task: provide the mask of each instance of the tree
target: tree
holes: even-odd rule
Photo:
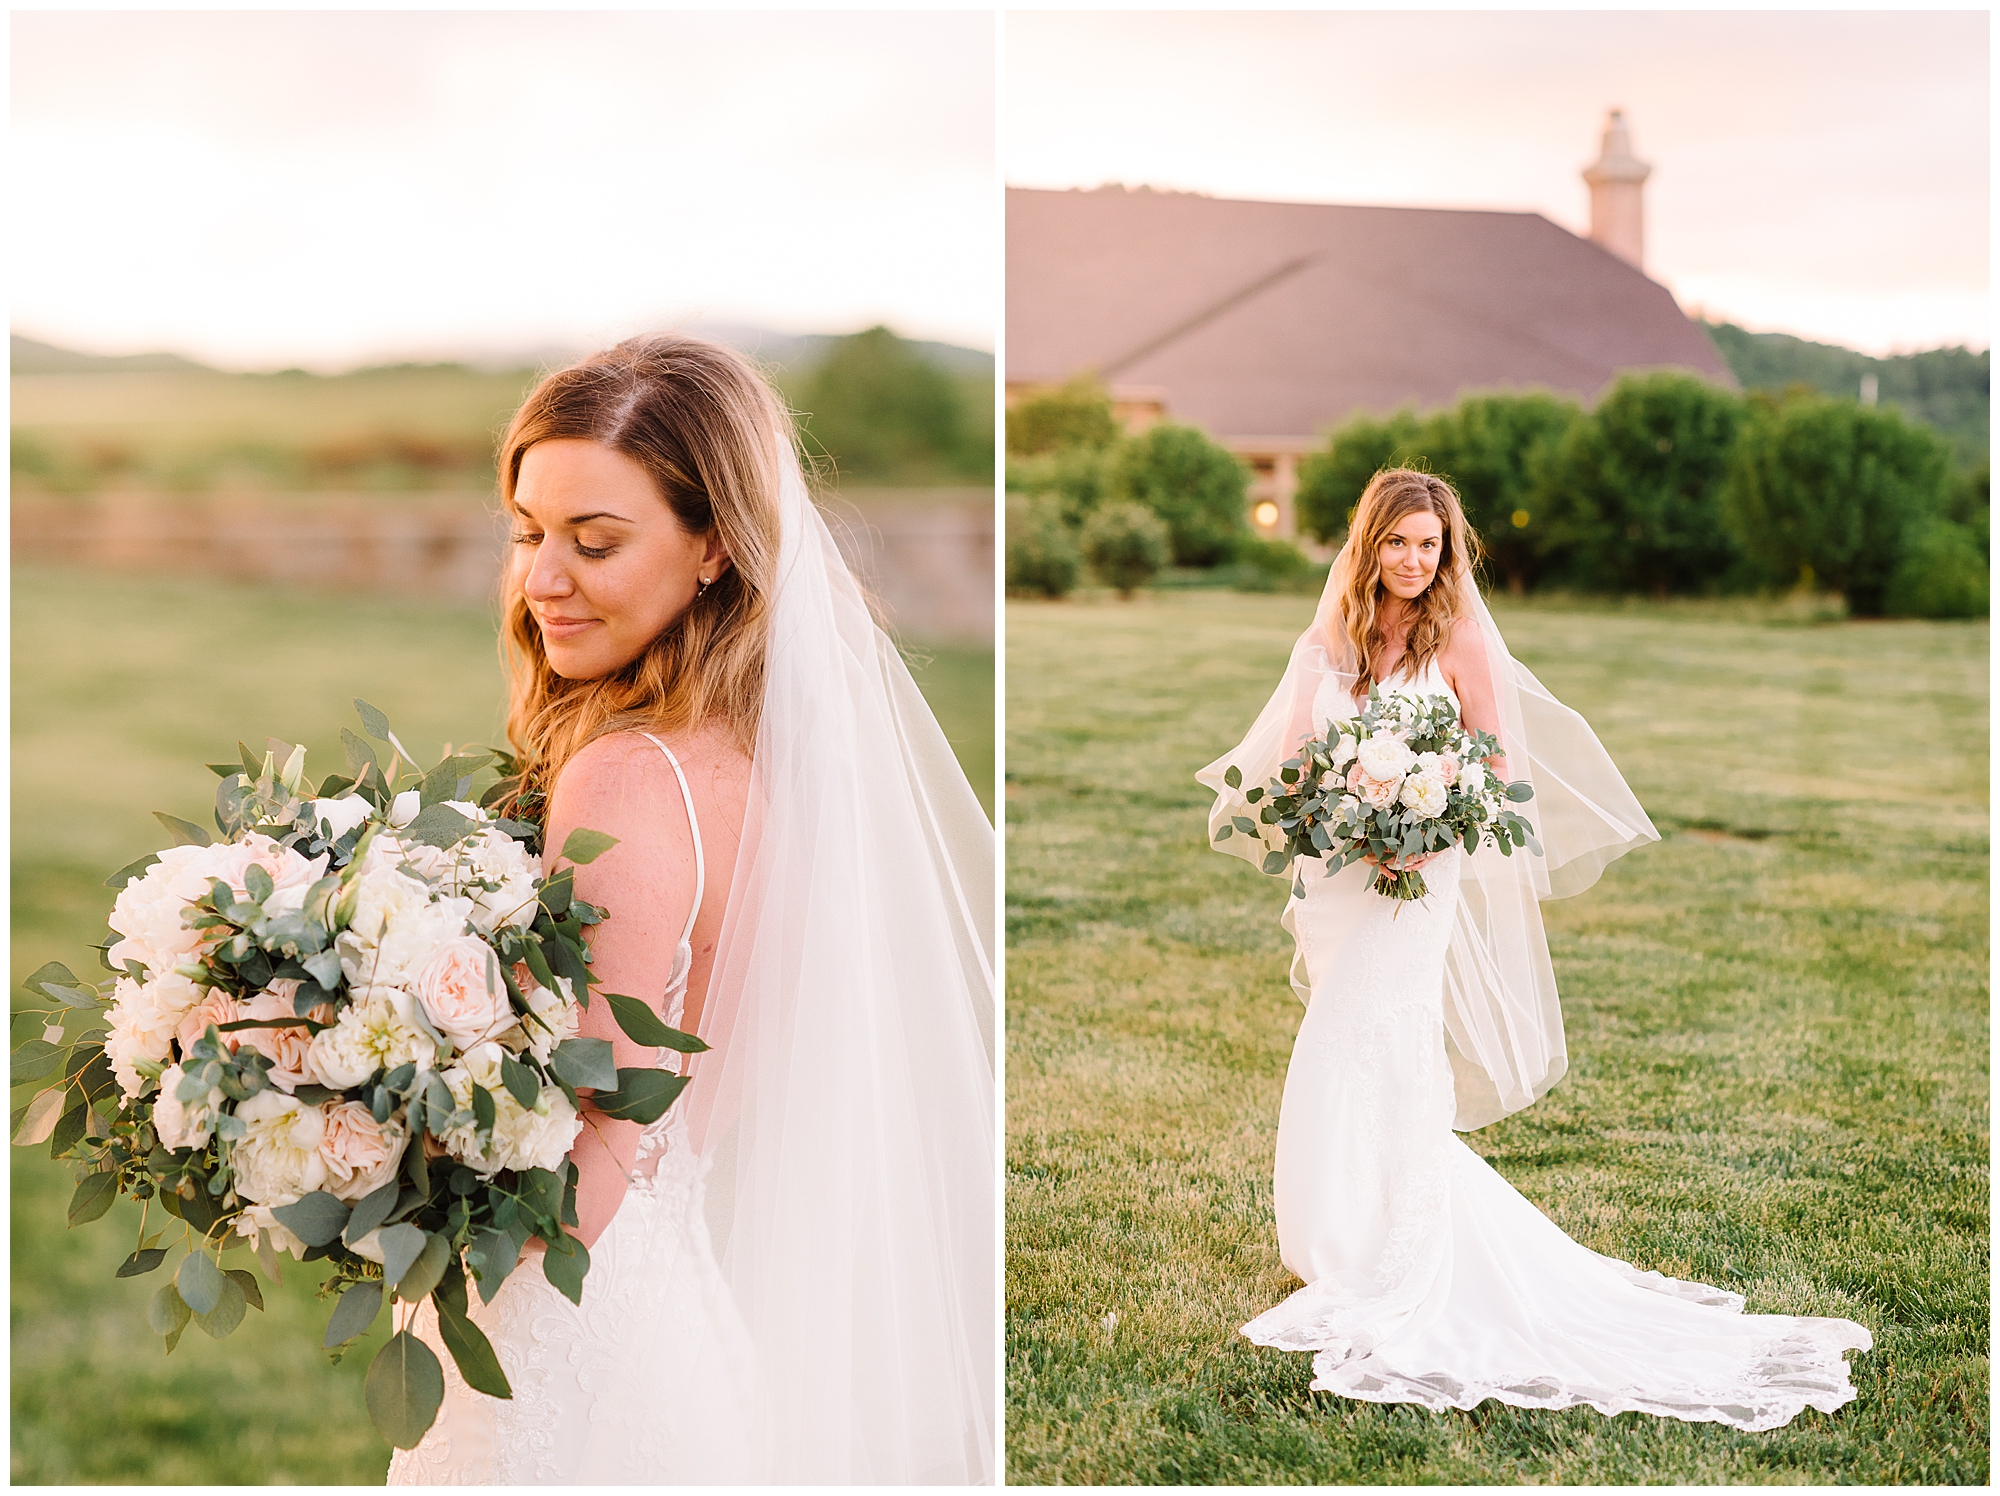
[[[1105,502],[1110,461],[1114,447],[1069,446],[1036,456],[1010,458],[1005,479],[1010,491],[1052,496],[1065,523],[1078,528]]]
[[[1008,591],[1060,598],[1072,591],[1081,577],[1083,559],[1073,535],[1049,501],[1010,494],[1006,505],[1005,576]]]
[[[1345,537],[1354,509],[1369,481],[1385,467],[1426,466],[1424,429],[1413,413],[1405,409],[1383,420],[1363,414],[1352,417],[1332,433],[1321,451],[1309,454],[1301,461],[1294,503],[1300,529],[1327,544],[1337,544]]]
[[[1012,456],[1031,457],[1069,448],[1107,448],[1116,442],[1121,434],[1107,389],[1096,377],[1085,373],[1056,386],[1046,386],[1022,398],[1006,414],[1006,450]]]
[[[1109,500],[1141,504],[1165,521],[1171,534],[1174,562],[1187,566],[1211,566],[1225,559],[1235,538],[1247,530],[1248,468],[1229,451],[1192,426],[1162,422],[1118,445],[1110,459],[1106,488]]]
[[[1726,512],[1729,525],[1767,581],[1783,586],[1804,582],[1843,592],[1854,614],[1879,616],[1887,610],[1889,586],[1921,528],[1942,517],[1948,498],[1949,451],[1941,437],[1891,411],[1818,396],[1802,396],[1759,411],[1743,439],[1731,471]]]
[[[1115,503],[1097,511],[1082,527],[1082,551],[1096,575],[1128,601],[1137,588],[1153,578],[1167,565],[1171,554],[1169,526],[1149,509],[1135,503]]]
[[[1681,371],[1660,371],[1621,377],[1589,417],[1574,424],[1550,454],[1529,507],[1551,513],[1541,555],[1560,564],[1549,568],[1573,584],[1594,590],[1650,592],[1655,595],[1711,590],[1737,563],[1739,549],[1722,519],[1722,493],[1745,412],[1743,402],[1730,392]]]
[[[1544,562],[1544,537],[1562,534],[1560,506],[1552,513],[1547,502],[1556,497],[1543,478],[1546,464],[1584,415],[1576,403],[1539,390],[1520,394],[1499,393],[1469,396],[1425,423],[1416,440],[1438,472],[1450,481],[1461,497],[1468,521],[1484,545],[1490,572],[1504,579],[1510,590],[1520,594],[1532,586]]]
[[[798,384],[794,398],[804,412],[807,435],[831,456],[842,473],[853,478],[900,482],[972,477],[990,481],[992,458],[990,442],[977,435],[958,383],[886,327],[878,326],[835,341],[819,364]]]
[[[1988,566],[1968,528],[1938,518],[1918,525],[1907,539],[1901,560],[1885,592],[1885,612],[1895,616],[1934,618],[1972,618],[1985,616],[1989,609]]]

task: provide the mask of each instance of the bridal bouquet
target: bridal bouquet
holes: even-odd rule
[[[385,1299],[435,1303],[441,1337],[469,1386],[504,1399],[512,1394],[492,1347],[468,1314],[468,1283],[489,1302],[537,1236],[547,1281],[579,1304],[590,1255],[574,1236],[577,1171],[566,1156],[581,1129],[580,1092],[607,1116],[644,1123],[663,1115],[686,1081],[662,1068],[616,1068],[610,1040],[579,1037],[579,1016],[596,982],[582,934],[606,912],[573,896],[573,870],[544,875],[538,826],[489,812],[519,781],[503,778],[475,805],[467,797],[479,769],[516,767],[504,753],[455,753],[421,773],[377,710],[357,700],[365,730],[391,747],[386,768],[366,739],[344,730],[347,770],[309,791],[302,748],[272,740],[268,752],[217,766],[216,840],[200,826],[160,814],[177,844],[113,874],[112,938],[98,949],[110,992],[51,962],[26,981],[44,1029],[12,1053],[13,1084],[47,1082],[15,1116],[16,1139],[76,1165],[70,1226],[101,1218],[121,1193],[142,1201],[138,1241],[116,1276],[154,1273],[179,1244],[188,1249],[148,1304],[147,1320],[171,1353],[190,1321],[219,1340],[263,1302],[253,1273],[222,1265],[229,1249],[249,1246],[274,1282],[280,1251],[333,1266],[319,1294],[336,1300],[323,1344],[336,1354],[377,1322]],[[364,1383],[375,1426],[397,1447],[413,1447],[435,1419],[443,1394],[442,1366],[422,1340],[403,1328],[377,1352]],[[634,998],[601,992],[623,1032],[639,1043],[693,1053],[706,1048]],[[587,863],[616,843],[600,832],[577,830],[560,851],[570,864]]]
[[[1492,735],[1467,730],[1449,696],[1394,693],[1385,697],[1377,687],[1357,716],[1331,722],[1321,735],[1307,739],[1267,785],[1244,792],[1248,803],[1265,802],[1256,821],[1239,814],[1216,833],[1217,842],[1240,832],[1265,840],[1264,826],[1274,827],[1283,842],[1262,861],[1265,873],[1281,873],[1297,856],[1322,859],[1329,876],[1355,861],[1371,856],[1379,868],[1372,886],[1377,893],[1404,902],[1428,892],[1422,873],[1407,863],[1461,843],[1473,850],[1487,840],[1507,856],[1523,845],[1540,855],[1530,822],[1505,804],[1529,800],[1533,788],[1525,782],[1502,783],[1485,762],[1501,750]],[[1223,776],[1230,788],[1241,789],[1241,771],[1232,765]],[[1304,898],[1303,877],[1294,880],[1293,895]]]

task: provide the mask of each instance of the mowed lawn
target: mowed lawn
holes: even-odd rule
[[[503,689],[488,609],[384,598],[328,597],[199,580],[122,578],[18,568],[13,576],[12,992],[18,1008],[20,979],[51,958],[88,974],[113,895],[102,878],[166,840],[150,812],[159,809],[210,825],[214,779],[201,764],[232,758],[236,741],[304,737],[313,778],[340,770],[339,728],[359,725],[349,701],[359,694],[383,709],[412,752],[435,756],[445,742],[492,741],[501,730]],[[267,1308],[222,1343],[189,1332],[170,1358],[145,1324],[145,1304],[163,1276],[115,1280],[112,1272],[133,1246],[139,1210],[123,1203],[101,1221],[68,1232],[62,1216],[73,1182],[41,1149],[12,1151],[12,1479],[18,1483],[379,1483],[390,1456],[363,1409],[360,1379],[383,1333],[381,1326],[335,1367],[318,1348],[330,1305],[314,1300],[315,1269],[289,1264],[282,1290],[265,1287]],[[992,803],[992,653],[959,648],[921,656],[917,673],[984,802]]]
[[[1204,848],[1207,797],[1191,776],[1236,740],[1273,686],[1312,599],[1191,594],[1008,607],[1007,1474],[1012,1483],[1984,1483],[1988,1474],[1987,627],[1983,624],[1789,623],[1748,606],[1503,607],[1499,618],[1517,655],[1592,722],[1665,837],[1618,862],[1588,894],[1544,906],[1567,1022],[1570,1074],[1548,1098],[1467,1139],[1568,1233],[1600,1252],[1744,1293],[1752,1311],[1845,1315],[1871,1328],[1876,1349],[1856,1360],[1857,1401],[1761,1435],[1628,1414],[1375,1406],[1309,1392],[1310,1357],[1251,1346],[1236,1328],[1297,1286],[1278,1259],[1269,1183],[1283,1072],[1302,1011],[1285,983],[1284,884]]]

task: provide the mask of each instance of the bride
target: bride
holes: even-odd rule
[[[1276,1149],[1275,1206],[1282,1261],[1306,1285],[1242,1329],[1254,1343],[1314,1354],[1312,1388],[1363,1400],[1468,1409],[1489,1398],[1520,1407],[1637,1411],[1758,1431],[1783,1425],[1808,1406],[1830,1413],[1855,1396],[1842,1352],[1872,1345],[1867,1329],[1842,1319],[1743,1314],[1740,1296],[1605,1258],[1572,1241],[1456,1136],[1529,1105],[1556,1084],[1567,1068],[1560,1013],[1537,900],[1582,892],[1614,858],[1658,835],[1590,729],[1510,656],[1472,580],[1478,545],[1451,487],[1435,474],[1386,469],[1365,489],[1312,627],[1298,642],[1279,688],[1242,743],[1197,776],[1217,794],[1210,835],[1255,809],[1223,777],[1234,766],[1244,788],[1267,783],[1304,738],[1353,713],[1372,687],[1453,698],[1467,726],[1494,734],[1504,751],[1490,762],[1502,778],[1529,780],[1535,796],[1520,808],[1537,828],[1546,858],[1453,848],[1420,860],[1429,896],[1401,905],[1370,890],[1375,868],[1359,862],[1330,877],[1306,867],[1303,899],[1288,899],[1283,924],[1296,940],[1291,982],[1307,1007],[1286,1076]],[[1230,837],[1217,849],[1262,858],[1256,838]]]
[[[504,589],[511,734],[527,766],[519,815],[546,793],[546,847],[587,826],[618,844],[576,872],[576,896],[609,910],[590,947],[604,990],[649,998],[665,1021],[705,1039],[680,1100],[650,1127],[589,1113],[576,1146],[578,1235],[592,1256],[579,1308],[526,1260],[473,1315],[495,1347],[513,1394],[501,1401],[464,1385],[426,1301],[414,1322],[446,1368],[446,1402],[430,1434],[392,1460],[390,1483],[977,1483],[993,1479],[994,1194],[991,828],[894,648],[878,628],[804,487],[788,415],[765,383],[733,352],[692,338],[632,339],[543,380],[512,420],[500,452],[501,490],[515,540]],[[583,1032],[613,1041],[620,1064],[650,1063],[596,1002]]]

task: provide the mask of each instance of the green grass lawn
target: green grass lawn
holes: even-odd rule
[[[1365,1404],[1308,1392],[1310,1357],[1251,1346],[1236,1328],[1297,1286],[1279,1262],[1271,1212],[1271,1161],[1284,1068],[1301,1011],[1285,984],[1284,885],[1204,848],[1207,798],[1191,775],[1237,739],[1275,682],[1312,599],[1187,592],[1133,603],[1008,604],[1008,1478],[1015,1483],[1984,1483],[1988,1473],[1987,626],[1898,623],[1810,625],[1737,607],[1504,608],[1500,620],[1517,655],[1593,723],[1665,836],[1617,863],[1590,893],[1544,907],[1569,1030],[1570,1074],[1548,1098],[1467,1140],[1568,1233],[1600,1252],[1745,1293],[1751,1311],[1850,1316],[1873,1330],[1875,1350],[1856,1359],[1857,1401],[1761,1435],[1645,1417],[1481,1407],[1467,1414]]]
[[[13,572],[12,984],[51,958],[88,972],[112,897],[102,878],[165,841],[149,812],[160,809],[209,825],[214,780],[201,765],[271,735],[305,739],[314,778],[339,770],[338,729],[355,724],[350,698],[360,694],[383,709],[413,752],[434,756],[445,741],[493,740],[502,722],[502,683],[487,609],[382,598],[312,596],[210,581],[121,578],[23,568]],[[18,1483],[379,1483],[389,1459],[362,1406],[361,1378],[382,1330],[331,1368],[318,1347],[329,1307],[313,1299],[313,1270],[290,1264],[282,1290],[265,1289],[269,1309],[221,1343],[190,1332],[169,1359],[143,1321],[158,1276],[116,1281],[112,1270],[131,1249],[139,1211],[129,1204],[71,1233],[62,1224],[71,1178],[35,1149],[12,1153],[12,1479]],[[992,806],[992,653],[939,649],[916,672],[984,803]]]

